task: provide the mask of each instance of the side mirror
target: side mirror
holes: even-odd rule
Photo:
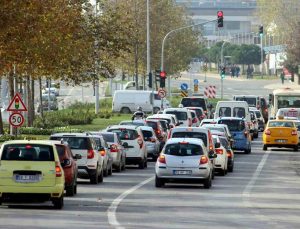
[[[213,153],[214,154],[210,154],[209,157],[210,159],[217,158],[217,154]]]
[[[128,146],[129,146],[127,142],[123,142],[122,145],[124,148],[128,148]]]
[[[216,142],[215,144],[215,148],[220,148],[220,146],[221,146],[219,142]]]
[[[71,165],[71,161],[68,159],[64,159],[61,163],[62,168],[63,167],[66,167]]]
[[[78,160],[83,158],[82,157],[80,154],[79,154],[75,154],[74,159]]]

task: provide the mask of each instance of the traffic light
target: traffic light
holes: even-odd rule
[[[223,26],[223,18],[224,14],[223,16],[223,11],[218,11],[217,14],[217,22],[218,28],[222,28]]]
[[[225,67],[222,67],[221,72],[221,78],[224,79],[225,77],[226,70]]]
[[[160,74],[160,86],[161,88],[165,88],[166,71],[165,73],[165,71],[161,71]]]
[[[259,35],[262,36],[263,36],[263,25],[260,25],[259,28]]]
[[[155,70],[155,78],[156,82],[159,82],[160,80],[160,70]]]
[[[149,79],[148,83],[148,87],[151,88],[152,88],[153,77],[152,76],[152,72],[150,72],[149,75],[148,81]]]

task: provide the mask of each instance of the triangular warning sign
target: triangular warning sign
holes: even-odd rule
[[[11,101],[7,109],[7,111],[27,111],[27,109],[23,101],[22,100],[21,95],[18,93],[16,93],[14,97]]]

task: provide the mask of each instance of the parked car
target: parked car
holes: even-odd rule
[[[0,200],[0,204],[26,200],[32,202],[39,202],[52,201],[55,209],[61,209],[64,204],[64,190],[65,180],[64,171],[61,165],[56,148],[55,143],[49,141],[23,140],[16,140],[12,141],[7,141],[2,144],[0,151],[0,161],[1,165],[0,176],[0,191],[1,195]]]
[[[160,143],[156,136],[154,131],[152,127],[146,126],[141,127],[141,128],[146,146],[147,152],[148,157],[152,157],[153,160],[156,160],[160,152]]]
[[[214,134],[212,135],[215,147],[215,150],[217,157],[216,156],[214,167],[216,172],[218,172],[223,176],[227,174],[228,168],[228,160],[227,151],[223,145],[222,146],[220,138],[218,135],[214,135]]]
[[[81,155],[79,154],[73,155],[73,154],[68,144],[63,142],[64,141],[52,141],[55,143],[56,149],[58,153],[61,165],[62,165],[64,172],[65,180],[65,184],[66,196],[73,196],[78,193],[77,192],[77,185],[78,167],[76,161],[76,160],[81,159]]]
[[[213,165],[211,162],[210,157],[215,157],[215,155],[209,155],[209,154],[202,140],[189,138],[190,139],[182,138],[174,138],[168,140],[156,163],[155,168],[155,186],[160,187],[164,186],[168,182],[194,182],[203,184],[206,189],[210,188],[212,184],[213,170]]]
[[[227,117],[225,117],[218,120],[218,124],[226,124],[228,127],[234,139],[234,143],[232,147],[233,150],[239,150],[243,151],[248,154],[251,153],[251,138],[250,131],[247,124],[246,123],[245,119],[241,118]]]
[[[192,118],[190,110],[189,110],[186,108],[166,108],[168,109],[164,109],[163,113],[166,114],[174,114],[177,118],[179,122],[180,126],[192,127]]]
[[[147,167],[147,153],[146,146],[141,128],[136,126],[132,126],[114,125],[116,126],[111,126],[106,129],[107,132],[117,133],[119,136],[121,141],[123,142],[123,146],[125,150],[126,154],[126,164],[133,164],[138,165],[140,169],[143,169]]]
[[[90,184],[98,184],[99,182],[103,182],[103,158],[98,152],[98,148],[94,139],[90,134],[86,133],[58,133],[50,136],[50,140],[63,140],[65,143],[66,141],[74,154],[80,154],[82,158],[77,160],[78,170],[78,178],[85,179],[90,179]]]
[[[119,137],[116,133],[106,132],[101,132],[101,134],[106,142],[107,142],[110,153],[112,155],[113,161],[113,167],[117,170],[115,171],[120,172],[126,168],[126,155],[123,145],[122,147],[122,143]]]

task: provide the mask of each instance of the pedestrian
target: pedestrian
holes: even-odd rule
[[[236,77],[238,78],[240,73],[240,67],[238,66],[236,66],[236,71],[235,69],[236,73]]]
[[[250,78],[251,74],[251,69],[249,64],[246,71],[247,73],[247,79]]]
[[[252,65],[250,68],[250,77],[253,78],[254,69]]]
[[[234,78],[235,72],[235,67],[236,66],[232,65],[230,70],[231,74],[231,78]]]
[[[280,75],[281,80],[282,84],[284,84],[285,76],[284,77],[284,72],[282,71]]]

